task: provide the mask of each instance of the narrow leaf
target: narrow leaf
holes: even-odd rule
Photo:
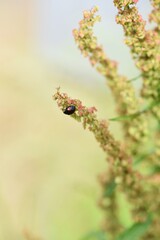
[[[142,74],[139,75],[133,78],[128,80],[128,82],[131,82],[136,80],[142,76]]]
[[[108,119],[111,121],[120,121],[131,120],[141,114],[141,112],[136,112],[138,113],[127,115],[120,116],[113,118]]]
[[[91,232],[81,239],[82,240],[107,240],[106,235],[103,231],[93,231],[95,232]]]
[[[152,156],[150,155],[154,153],[154,150],[151,151],[147,153],[144,153],[140,155],[136,158],[134,162],[134,166],[136,166],[137,165],[150,156]]]
[[[129,115],[118,116],[118,117],[108,119],[111,121],[120,121],[131,120],[138,116],[147,112],[153,108],[154,107],[160,104],[160,98],[158,101],[154,101],[150,103],[150,104],[140,111],[137,112]]]
[[[152,222],[150,217],[148,217],[148,218],[145,222],[141,223],[136,223],[134,224],[120,235],[117,239],[118,240],[139,240],[141,236],[142,237],[145,234],[151,224],[151,222]]]

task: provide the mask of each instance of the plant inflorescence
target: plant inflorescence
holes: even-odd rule
[[[103,190],[99,204],[105,212],[103,231],[107,233],[107,239],[116,239],[121,240],[126,239],[130,240],[134,239],[156,240],[160,239],[160,136],[160,0],[150,0],[153,9],[149,16],[149,21],[154,23],[153,27],[147,31],[146,27],[146,23],[140,15],[136,6],[138,0],[113,0],[115,7],[119,10],[116,18],[116,22],[122,25],[125,36],[125,42],[131,50],[131,54],[136,66],[139,70],[143,84],[137,97],[136,91],[131,81],[125,76],[121,75],[118,71],[118,66],[117,62],[108,58],[93,32],[94,24],[102,19],[97,15],[98,7],[93,7],[91,10],[83,12],[83,18],[79,23],[79,28],[73,30],[73,34],[78,47],[83,55],[88,58],[91,64],[100,74],[104,76],[115,100],[118,117],[113,119],[99,120],[96,115],[96,107],[86,108],[80,100],[71,98],[65,93],[61,93],[59,87],[53,97],[62,111],[81,123],[85,129],[89,129],[94,135],[100,146],[106,154],[108,165],[107,170],[98,177]],[[118,195],[121,191],[131,206],[130,209],[133,221],[133,225],[127,229],[122,225],[117,213],[120,206],[118,200]],[[109,129],[109,125],[111,121],[118,121],[121,123],[124,135],[122,141],[117,141]],[[147,171],[140,171],[143,167]]]

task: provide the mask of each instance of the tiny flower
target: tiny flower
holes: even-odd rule
[[[132,1],[136,4],[138,1],[139,0],[134,0]]]
[[[90,12],[88,11],[84,11],[83,14],[84,18],[89,18],[90,16]]]
[[[92,107],[88,109],[89,114],[90,113],[93,113],[98,110],[94,107]]]

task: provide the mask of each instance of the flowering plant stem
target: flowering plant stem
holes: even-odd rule
[[[114,97],[117,107],[118,117],[105,120],[101,120],[97,119],[95,107],[85,107],[80,100],[71,98],[65,93],[62,94],[59,87],[53,97],[53,98],[64,113],[69,115],[76,120],[82,123],[83,127],[93,133],[100,146],[106,154],[108,165],[107,171],[99,175],[99,181],[103,189],[101,198],[99,202],[100,207],[104,210],[105,214],[103,229],[111,239],[115,239],[122,240],[126,239],[133,240],[137,239],[154,240],[160,239],[160,230],[159,226],[160,212],[160,192],[159,188],[160,178],[160,113],[160,31],[160,19],[158,13],[160,9],[160,0],[152,0],[153,10],[149,17],[150,21],[154,21],[157,25],[151,30],[144,29],[146,24],[139,13],[136,7],[137,0],[114,0],[114,5],[118,8],[118,13],[116,19],[117,23],[122,25],[126,38],[125,42],[130,48],[136,65],[141,72],[139,76],[130,80],[118,73],[118,64],[106,56],[102,46],[98,43],[97,38],[93,33],[93,27],[96,22],[100,20],[100,16],[96,15],[99,7],[94,7],[89,11],[84,11],[83,18],[79,24],[79,28],[73,30],[73,35],[78,46],[83,55],[88,58],[92,65],[101,74],[105,77]],[[133,225],[130,229],[125,229],[118,216],[118,209],[120,205],[117,197],[120,192],[124,195],[131,206],[131,213],[133,221]],[[109,121],[120,121],[124,134],[122,141],[117,141],[109,129]],[[131,81],[141,77],[143,85],[138,97]],[[147,174],[141,171],[144,161]],[[142,101],[148,107],[141,106]],[[152,145],[151,152],[147,147]],[[151,128],[153,122],[156,128]],[[140,159],[143,161],[136,161]]]

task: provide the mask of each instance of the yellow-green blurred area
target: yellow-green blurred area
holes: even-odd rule
[[[113,101],[102,77],[100,77],[101,84],[90,84],[80,81],[82,76],[75,76],[80,80],[75,82],[74,74],[62,70],[52,63],[48,62],[34,50],[38,48],[32,38],[34,21],[36,17],[33,13],[36,1],[28,1],[9,0],[0,2],[0,123],[0,240],[32,240],[36,239],[47,240],[74,240],[79,239],[88,232],[99,228],[104,216],[97,203],[101,193],[101,189],[97,180],[97,175],[106,169],[105,155],[99,147],[92,134],[82,128],[81,124],[61,112],[53,101],[52,96],[57,87],[61,86],[61,90],[68,93],[71,97],[80,99],[88,106],[94,106],[99,109],[97,117],[104,118],[116,116],[113,109]],[[118,127],[116,123],[111,125],[111,130],[117,137]],[[86,80],[91,77],[86,75]],[[98,81],[97,74],[94,78]]]

